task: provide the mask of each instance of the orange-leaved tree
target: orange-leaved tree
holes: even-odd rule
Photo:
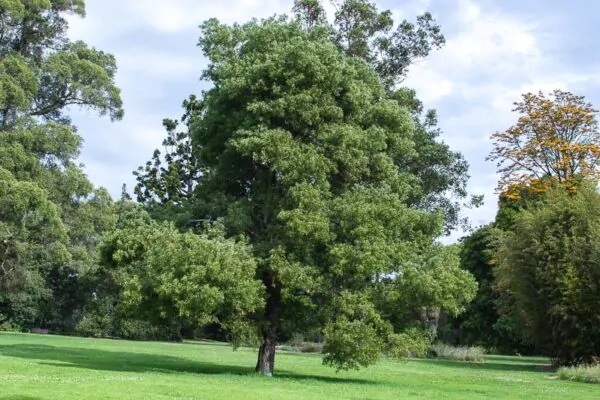
[[[491,137],[494,142],[493,150],[486,160],[497,161],[498,172],[501,176],[497,188],[501,194],[511,200],[520,200],[522,191],[526,188],[528,192],[545,192],[550,186],[559,185],[570,191],[574,191],[581,180],[585,178],[598,179],[600,175],[598,170],[600,157],[600,135],[596,118],[597,110],[581,96],[560,90],[555,90],[547,96],[540,91],[537,95],[530,93],[522,95],[523,101],[515,103],[514,111],[520,114],[517,123],[505,131],[495,133]]]

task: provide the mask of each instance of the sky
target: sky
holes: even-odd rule
[[[406,0],[402,1],[378,0],[380,8],[391,9],[397,19],[414,20],[419,13],[430,11],[441,26],[446,39],[446,45],[412,67],[403,85],[414,89],[427,108],[437,109],[443,140],[454,150],[461,152],[470,164],[469,192],[484,195],[483,207],[464,211],[475,226],[493,221],[496,210],[495,186],[498,180],[493,162],[484,161],[492,147],[489,135],[509,128],[518,117],[510,111],[523,93],[561,89],[586,96],[587,100],[600,107],[600,45],[595,35],[600,3],[583,0]],[[200,23],[213,16],[226,23],[241,22],[291,11],[292,0],[86,0],[87,18],[69,18],[71,39],[80,39],[92,46],[115,55],[118,64],[117,85],[121,88],[125,111],[124,119],[113,123],[90,112],[74,110],[73,119],[85,141],[80,159],[93,183],[109,190],[117,198],[125,182],[131,193],[136,181],[131,172],[151,158],[154,149],[159,148],[165,135],[162,125],[162,118],[180,118],[182,100],[208,86],[198,78],[207,64],[197,45]],[[449,243],[464,235],[459,231],[442,241]]]

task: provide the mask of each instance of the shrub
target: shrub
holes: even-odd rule
[[[448,360],[475,362],[483,362],[485,351],[483,347],[475,346],[453,346],[445,344],[437,344],[430,347],[430,355],[432,358]]]
[[[567,380],[588,383],[600,384],[600,364],[595,366],[564,367],[558,370],[558,377],[562,380]]]
[[[24,330],[22,327],[17,324],[13,322],[6,322],[1,324],[0,325],[0,331],[7,332],[23,332]]]
[[[323,343],[320,343],[311,341],[307,341],[304,335],[299,333],[295,333],[290,340],[286,343],[278,346],[279,349],[285,351],[307,353],[321,353],[323,349]]]
[[[283,351],[295,352],[306,353],[322,353],[323,345],[322,343],[302,342],[300,343],[290,344],[290,343],[279,345],[278,348]]]

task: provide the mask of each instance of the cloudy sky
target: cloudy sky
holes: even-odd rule
[[[405,85],[414,88],[427,107],[437,109],[444,140],[454,149],[461,151],[470,163],[470,192],[485,195],[485,206],[467,213],[476,225],[493,220],[496,208],[494,188],[497,181],[494,165],[484,160],[491,148],[489,134],[508,128],[516,119],[511,112],[512,104],[524,92],[559,88],[574,91],[600,107],[600,48],[595,34],[600,6],[584,0],[500,0],[378,0],[379,5],[393,10],[397,17],[413,20],[417,14],[428,9],[441,25],[447,40],[446,46],[412,68]],[[199,33],[198,25],[205,19],[216,17],[225,22],[245,21],[253,17],[264,17],[290,11],[292,0],[87,0],[87,18],[70,20],[70,36],[115,55],[120,66],[117,78],[125,105],[125,119],[114,124],[91,113],[76,112],[73,118],[85,140],[81,159],[91,180],[118,196],[122,183],[127,183],[131,190],[135,184],[132,171],[147,161],[164,136],[161,122],[164,117],[180,118],[182,101],[191,93],[199,93],[203,86],[198,77],[206,63],[196,45]],[[460,237],[456,232],[448,241]]]

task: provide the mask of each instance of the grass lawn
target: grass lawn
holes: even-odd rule
[[[337,372],[321,365],[321,356],[279,352],[276,361],[276,377],[268,378],[252,375],[256,354],[253,350],[245,349],[234,352],[227,345],[191,343],[181,344],[134,342],[63,337],[44,335],[10,334],[0,334],[0,400],[85,399],[244,399],[351,399],[355,400],[400,399],[585,399],[600,398],[600,388],[596,385],[548,379],[552,374],[539,367],[545,359],[489,356],[484,364],[470,364],[447,361],[415,360],[406,363],[385,360],[373,367],[357,372]]]

